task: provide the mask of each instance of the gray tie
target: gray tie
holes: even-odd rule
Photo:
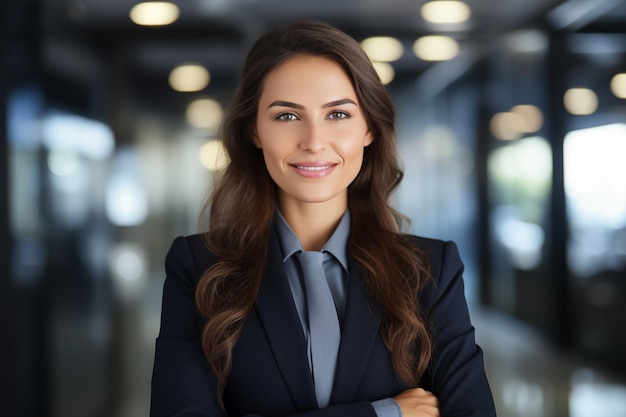
[[[308,310],[311,354],[312,358],[312,372],[318,404],[320,408],[328,406],[332,390],[340,338],[340,329],[336,309],[323,267],[323,252],[301,252],[298,256],[303,272]]]

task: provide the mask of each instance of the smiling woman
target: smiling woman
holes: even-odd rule
[[[310,218],[302,224],[296,220],[299,212],[322,213],[327,218],[340,219],[347,207],[347,189],[359,172],[363,161],[364,148],[373,141],[352,84],[342,67],[332,60],[320,57],[303,55],[292,58],[268,74],[260,100],[257,118],[257,133],[253,140],[256,146],[262,149],[266,167],[273,180],[278,186],[278,202],[281,213],[302,241]],[[305,250],[319,250],[330,236],[327,232],[327,236],[321,236],[317,247],[308,247],[303,245]]]
[[[494,405],[463,293],[462,265],[455,244],[401,233],[402,216],[390,206],[389,197],[402,178],[396,153],[393,105],[370,60],[355,40],[333,27],[319,23],[299,23],[270,31],[257,40],[248,54],[238,89],[222,125],[222,137],[229,161],[206,204],[208,225],[205,233],[176,239],[167,257],[161,328],[157,341],[152,386],[151,416],[235,416],[380,417],[495,416]]]

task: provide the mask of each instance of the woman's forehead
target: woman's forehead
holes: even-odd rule
[[[357,97],[350,78],[342,66],[329,58],[309,55],[298,55],[287,60],[268,73],[262,86],[261,101],[286,100],[297,102],[302,101],[321,102],[325,103],[342,98],[350,98],[356,102]]]

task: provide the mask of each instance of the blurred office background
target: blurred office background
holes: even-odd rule
[[[142,16],[136,0],[3,0],[0,9],[0,321],[0,415],[12,417],[136,417],[147,415],[154,340],[158,332],[164,256],[174,236],[197,232],[199,209],[219,165],[220,144],[216,129],[237,79],[239,67],[252,40],[270,26],[302,18],[322,20],[338,26],[362,42],[387,84],[397,106],[398,141],[407,176],[396,196],[398,207],[412,219],[412,233],[457,241],[466,265],[466,288],[500,417],[626,417],[626,0],[468,0],[461,2],[414,0],[177,0],[171,16],[154,12]]]

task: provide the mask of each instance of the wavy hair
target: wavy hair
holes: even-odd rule
[[[368,294],[381,311],[380,336],[390,352],[397,375],[405,383],[416,386],[427,367],[432,353],[432,345],[427,317],[419,304],[417,295],[430,274],[427,257],[399,231],[406,219],[389,204],[390,196],[401,180],[403,175],[397,156],[395,133],[395,112],[390,97],[367,56],[355,40],[343,32],[327,24],[315,22],[299,22],[267,32],[254,43],[245,60],[239,84],[221,127],[221,136],[230,161],[217,181],[203,211],[208,221],[208,230],[204,235],[208,246],[218,259],[201,277],[195,293],[197,308],[204,321],[202,336],[203,350],[217,378],[219,398],[223,409],[222,398],[231,366],[233,348],[237,341],[246,318],[254,306],[265,265],[269,233],[277,207],[276,185],[267,172],[261,151],[252,142],[255,133],[257,109],[265,77],[280,64],[297,55],[308,55],[328,58],[341,65],[351,80],[374,140],[364,151],[362,169],[348,188],[348,204],[352,222],[348,245],[349,256],[354,259],[363,277],[363,284]]]

